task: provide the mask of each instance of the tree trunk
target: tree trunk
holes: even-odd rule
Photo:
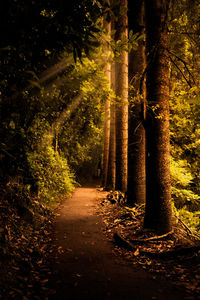
[[[167,50],[167,23],[168,5],[169,1],[165,0],[145,0],[146,24],[146,44],[147,66],[146,82],[147,100],[148,106],[146,124],[146,140],[147,144],[146,148],[147,152],[146,163],[146,207],[144,223],[144,227],[153,229],[159,232],[165,233],[171,231],[171,194],[170,171],[170,155],[169,132],[169,60]]]
[[[128,146],[128,53],[125,48],[120,55],[116,64],[116,95],[119,99],[116,105],[116,189],[126,193],[127,189],[127,174]],[[128,21],[126,7],[127,9],[127,0],[120,0],[121,8],[126,8],[120,10],[120,14],[116,23],[116,32],[115,37],[116,41],[123,40],[127,41],[128,37]]]
[[[115,127],[116,119],[116,112],[115,103],[113,103],[111,104],[110,113],[110,137],[109,154],[108,173],[107,184],[107,188],[112,190],[114,191],[115,190],[116,178],[116,125]],[[114,92],[115,90],[115,62],[113,62],[111,66],[111,88]]]
[[[129,83],[130,87],[129,100],[129,132],[128,155],[128,193],[127,191],[128,202],[131,204],[138,204],[145,203],[146,195],[146,176],[145,153],[145,130],[143,125],[146,111],[145,92],[144,79],[143,81],[145,66],[145,50],[144,41],[145,40],[141,39],[136,50],[132,49],[129,55]],[[132,24],[133,30],[141,27],[140,34],[144,35],[144,8],[142,2],[134,7],[133,5],[134,13],[137,12],[137,18],[134,18],[134,20],[130,20],[130,27]],[[130,12],[129,18],[133,17]]]
[[[108,170],[109,153],[110,133],[110,99],[107,99],[105,105],[105,112],[104,131],[104,143],[103,162],[103,174],[102,183],[105,188],[107,184]],[[104,73],[107,78],[109,83],[111,82],[111,65],[108,59],[110,52],[110,51],[109,47],[105,44],[105,56]],[[109,37],[111,30],[111,23],[106,22],[106,20],[104,20],[104,28],[107,30],[108,36]]]

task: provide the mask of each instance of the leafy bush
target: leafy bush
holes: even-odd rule
[[[188,164],[186,160],[179,160],[175,161],[172,157],[171,159],[171,169],[172,191],[172,195],[175,205],[177,208],[181,208],[184,206],[188,208],[190,210],[198,210],[200,206],[200,196],[194,193],[191,188],[191,184],[193,179],[193,177],[190,171]]]
[[[64,194],[68,194],[72,192],[74,188],[75,184],[74,176],[70,171],[66,160],[53,150],[51,146],[42,146],[36,151],[28,153],[28,159],[33,176],[37,182],[38,190],[38,196],[39,200],[49,207],[53,207],[59,199],[60,195]]]
[[[189,88],[183,84],[176,84],[176,80],[174,78],[174,88],[172,89],[171,108],[171,128],[170,132],[171,136],[171,167],[172,189],[172,195],[177,213],[182,220],[193,230],[200,230],[200,222],[199,213],[200,209],[199,166],[200,159],[199,152],[199,131],[200,133],[199,124],[199,97],[196,95],[200,92],[195,88]]]
[[[199,211],[195,212],[192,212],[188,211],[187,207],[184,207],[180,209],[176,212],[178,216],[179,217],[180,217],[183,222],[193,231],[195,231],[200,232],[200,221],[199,223],[200,217],[200,213]]]

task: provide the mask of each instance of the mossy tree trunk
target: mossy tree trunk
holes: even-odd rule
[[[156,230],[158,232],[166,233],[170,231],[172,226],[171,221],[171,195],[170,172],[170,154],[169,131],[169,60],[167,50],[167,44],[168,40],[167,33],[167,18],[169,7],[169,1],[165,0],[145,0],[146,26],[146,44],[147,66],[146,80],[147,102],[148,107],[147,111],[146,128],[147,153],[146,164],[146,207],[144,223],[144,227]]]

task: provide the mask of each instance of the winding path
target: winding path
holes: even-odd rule
[[[60,215],[57,217],[55,225],[55,242],[57,246],[62,246],[64,251],[59,258],[59,260],[54,262],[52,268],[55,274],[50,286],[56,290],[56,295],[49,296],[49,299],[72,300],[80,300],[85,299],[89,300],[106,299],[124,300],[129,299],[139,300],[152,299],[157,299],[161,300],[166,299],[186,299],[184,291],[174,288],[168,281],[152,279],[150,274],[139,268],[124,263],[122,258],[117,257],[112,253],[113,245],[107,239],[102,230],[102,221],[101,216],[96,215],[97,203],[99,196],[96,188],[77,188],[71,197],[66,199],[62,204],[59,210]]]

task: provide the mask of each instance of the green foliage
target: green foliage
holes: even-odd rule
[[[200,207],[199,199],[200,199],[198,177],[199,179],[199,169],[200,165],[199,154],[199,140],[198,136],[199,124],[199,103],[193,93],[193,91],[187,92],[183,90],[184,84],[175,89],[171,104],[171,145],[172,143],[171,152],[172,156],[171,165],[172,181],[173,187],[172,189],[175,200],[179,207],[185,205],[191,210],[198,210]],[[183,89],[179,92],[179,88]]]
[[[200,203],[200,199],[199,195],[195,194],[190,190],[184,189],[179,187],[179,188],[172,186],[172,196],[174,201],[177,208],[180,208],[184,206],[188,209],[192,211],[200,209],[199,208]]]
[[[199,211],[200,211],[199,174],[200,161],[199,152],[199,133],[198,135],[199,127],[199,102],[195,94],[199,91],[195,88],[189,89],[184,82],[179,81],[179,85],[172,89],[171,108],[171,167],[172,189],[172,197],[179,216],[192,230],[199,230],[200,226]],[[172,77],[175,85],[175,78]]]
[[[59,132],[59,146],[61,150],[66,157],[72,169],[77,173],[85,166],[86,162],[90,164],[90,174],[94,174],[96,166],[100,158],[100,153],[102,146],[102,131],[104,103],[108,97],[111,97],[111,94],[107,80],[104,76],[104,73],[102,69],[102,62],[99,58],[101,54],[99,52],[94,61],[93,59],[84,59],[82,64],[77,63],[72,75],[73,80],[79,80],[80,86],[79,91],[82,96],[80,103],[72,112],[69,119],[64,123]]]
[[[172,183],[177,186],[187,187],[191,182],[193,178],[190,172],[189,167],[186,160],[181,160],[175,161],[172,157],[171,162],[171,173]]]
[[[65,73],[54,79],[54,83],[43,87],[38,94],[33,97],[32,111],[34,111],[30,125],[27,129],[26,135],[28,146],[28,151],[27,155],[31,173],[38,189],[38,196],[42,202],[49,206],[56,202],[61,194],[68,194],[73,190],[75,183],[75,177],[71,174],[81,172],[81,169],[85,167],[90,168],[90,175],[94,174],[100,157],[102,138],[103,109],[106,99],[110,96],[109,87],[103,73],[102,66],[98,59],[96,60],[83,58],[82,63],[77,63],[73,68],[70,61]]]
[[[187,207],[182,207],[182,208],[176,211],[177,216],[189,227],[192,231],[195,231],[200,232],[200,221],[199,223],[200,215],[200,211],[192,212],[188,211]]]
[[[58,201],[60,196],[64,194],[68,195],[73,191],[75,183],[74,177],[69,168],[66,160],[53,150],[52,147],[43,145],[42,147],[38,147],[38,150],[28,153],[28,162],[29,162],[33,177],[37,181],[38,191],[38,195],[37,195],[41,202],[48,206],[52,208]]]
[[[30,191],[38,190],[39,200],[51,206],[58,199],[59,195],[66,193],[67,194],[73,190],[75,182],[72,170],[77,171],[88,161],[90,162],[90,167],[95,169],[100,157],[103,113],[103,105],[109,95],[109,87],[103,72],[102,57],[99,51],[93,60],[84,58],[81,63],[74,64],[72,56],[66,53],[61,57],[61,71],[57,71],[57,65],[49,70],[45,76],[49,78],[48,82],[41,81],[41,85],[40,89],[34,90],[27,90],[22,97],[16,98],[14,104],[8,107],[9,101],[1,103],[3,111],[7,113],[4,117],[2,124],[1,130],[3,138],[1,141],[1,158],[4,168],[1,175],[6,180],[5,175],[9,169],[11,176],[22,175],[22,185],[30,184]],[[62,67],[63,63],[66,67]]]
[[[193,179],[189,166],[186,160],[177,160],[175,161],[171,156],[171,169],[172,191],[172,197],[174,201],[175,206],[180,209],[184,207],[191,211],[198,210],[200,206],[200,195],[199,195],[193,192],[191,188],[191,184]]]
[[[180,215],[184,222],[193,229],[198,229],[200,223],[199,219],[200,203],[200,186],[199,182],[200,172],[200,156],[199,139],[200,125],[199,113],[200,107],[199,96],[200,92],[199,87],[199,67],[200,59],[197,47],[199,43],[199,16],[199,5],[198,1],[192,1],[188,0],[182,1],[177,0],[173,2],[171,14],[171,18],[169,24],[169,51],[171,66],[171,101],[170,105],[171,113],[171,123],[170,127],[171,137],[171,153],[172,157],[171,164],[172,188],[172,195],[176,206]]]

